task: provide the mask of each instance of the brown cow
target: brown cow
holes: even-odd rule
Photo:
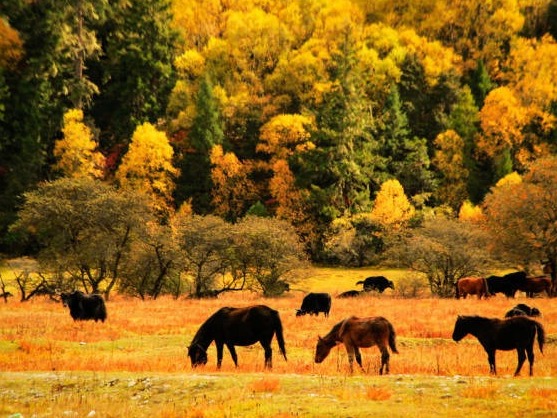
[[[458,300],[460,297],[464,298],[468,295],[477,295],[479,300],[483,297],[487,298],[489,294],[487,290],[486,280],[481,277],[465,277],[458,280],[456,288],[457,288],[456,296]]]
[[[551,293],[552,282],[550,276],[536,276],[534,277],[530,276],[525,278],[527,279],[519,285],[518,290],[522,291],[526,293],[527,297],[533,297],[535,293],[540,293],[545,291],[549,297]]]

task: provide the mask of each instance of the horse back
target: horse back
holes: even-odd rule
[[[370,347],[375,345],[384,346],[388,346],[392,328],[388,320],[382,317],[368,317],[364,318],[350,317],[344,320],[338,332],[338,340],[346,344],[351,344],[360,347]]]

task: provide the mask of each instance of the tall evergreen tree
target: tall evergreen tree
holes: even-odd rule
[[[100,41],[103,46],[103,54],[98,61],[88,63],[92,80],[98,85],[100,91],[94,102],[91,113],[100,131],[100,141],[103,148],[108,149],[118,144],[127,144],[137,126],[147,122],[154,124],[165,115],[169,95],[175,81],[173,64],[176,49],[177,33],[173,28],[170,0],[119,0],[110,2],[106,20],[97,28]]]
[[[206,75],[200,82],[196,105],[196,113],[188,137],[188,144],[182,156],[178,158],[177,166],[181,172],[175,192],[175,201],[178,207],[183,202],[191,199],[192,209],[199,214],[208,214],[211,209],[211,190],[212,186],[211,173],[210,152],[213,146],[223,144],[224,137],[220,112],[216,100],[213,95],[212,84]]]

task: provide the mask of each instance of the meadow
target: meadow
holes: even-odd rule
[[[557,406],[557,307],[553,298],[526,299],[521,293],[512,301],[500,296],[485,300],[469,299],[463,300],[437,299],[421,293],[412,298],[401,298],[398,289],[404,287],[404,274],[388,272],[398,286],[396,291],[387,290],[384,294],[371,293],[352,299],[336,299],[335,294],[354,288],[355,281],[379,271],[319,269],[305,282],[284,297],[268,299],[246,292],[226,292],[217,299],[201,300],[162,298],[150,302],[113,295],[107,303],[108,317],[106,323],[74,322],[61,304],[43,298],[21,303],[11,299],[8,304],[0,303],[0,417],[298,417],[360,417],[372,415],[395,417],[457,417],[469,415],[491,417],[556,416]],[[186,354],[187,347],[198,328],[210,314],[223,306],[245,306],[260,303],[265,304],[279,311],[284,329],[288,362],[279,355],[277,343],[273,341],[273,370],[263,369],[263,349],[259,346],[237,347],[239,367],[235,368],[226,348],[221,371],[217,370],[215,345],[208,347],[209,363],[202,368],[192,369]],[[457,344],[451,338],[456,315],[471,314],[500,317],[519,301],[537,307],[544,315],[539,319],[546,329],[547,342],[542,355],[536,346],[534,377],[528,377],[527,362],[519,378],[512,377],[516,363],[516,352],[497,351],[498,376],[490,376],[486,353],[471,335]],[[317,336],[326,334],[334,324],[349,315],[367,316],[382,315],[392,322],[396,330],[399,353],[391,355],[391,375],[378,376],[379,352],[375,347],[362,350],[364,373],[357,368],[351,375],[343,346],[336,347],[322,364],[315,364],[313,358]],[[299,307],[305,291],[328,291],[334,296],[330,317],[295,317],[295,309]]]

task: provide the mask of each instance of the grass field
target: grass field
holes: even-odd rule
[[[500,296],[486,300],[444,300],[427,297],[408,299],[399,297],[389,289],[383,295],[373,294],[346,300],[333,297],[340,292],[355,288],[354,282],[378,271],[318,269],[307,282],[284,298],[264,299],[250,293],[230,293],[213,300],[163,299],[145,302],[114,296],[107,303],[109,317],[105,323],[83,322],[75,324],[61,304],[39,299],[24,303],[11,300],[8,304],[0,303],[0,417],[66,417],[366,417],[370,415],[396,417],[458,417],[462,416],[487,417],[557,416],[557,307],[555,300],[546,298],[508,300]],[[275,340],[272,372],[263,369],[263,351],[260,346],[238,347],[239,367],[235,368],[226,349],[221,371],[216,370],[216,351],[213,344],[209,349],[209,363],[192,371],[185,350],[200,325],[211,313],[223,306],[244,306],[262,302],[279,311],[283,323],[288,359],[287,363],[279,354]],[[543,354],[536,348],[535,378],[527,377],[527,363],[518,379],[511,377],[516,365],[516,352],[497,352],[498,377],[489,376],[486,353],[472,336],[457,344],[450,339],[457,314],[477,314],[499,318],[518,301],[539,307],[548,338]],[[326,334],[335,323],[352,314],[362,316],[382,315],[389,319],[396,329],[399,354],[391,355],[391,376],[378,376],[379,354],[376,348],[362,349],[365,372],[357,370],[350,375],[344,347],[334,348],[323,364],[314,364],[313,359],[317,336]],[[295,317],[295,309],[299,307],[304,291],[330,291],[334,300],[330,317]],[[405,278],[406,274],[388,272],[396,283]]]

